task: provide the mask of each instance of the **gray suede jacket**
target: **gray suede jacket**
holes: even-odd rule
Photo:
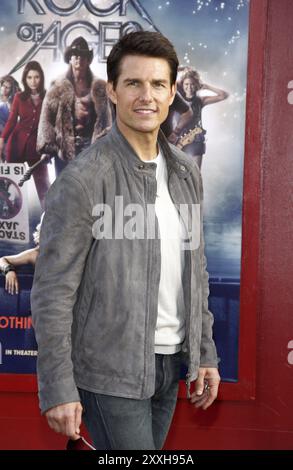
[[[77,387],[103,394],[145,400],[153,395],[155,388],[155,363],[154,340],[157,317],[158,291],[160,276],[160,240],[156,238],[139,237],[134,239],[115,237],[96,238],[93,228],[101,219],[100,203],[113,209],[112,213],[113,231],[118,216],[115,212],[114,204],[117,196],[123,196],[124,205],[137,204],[145,209],[147,204],[154,204],[156,195],[155,163],[143,164],[115,124],[108,135],[100,139],[67,166],[51,187],[47,195],[45,215],[42,225],[40,239],[40,253],[37,260],[31,297],[32,317],[39,349],[38,358],[38,375],[40,406],[43,412],[56,405],[80,400]],[[183,358],[188,368],[186,379],[188,395],[191,381],[197,378],[199,366],[217,367],[217,356],[212,334],[213,317],[208,308],[208,278],[205,259],[201,216],[200,231],[200,248],[185,251],[185,266],[183,276],[183,285],[186,314],[186,336],[182,346]],[[158,142],[167,162],[169,191],[174,204],[201,204],[203,195],[201,177],[197,166],[192,159],[170,144],[160,131]]]

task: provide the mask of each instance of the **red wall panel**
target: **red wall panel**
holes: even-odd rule
[[[293,404],[292,400],[293,380],[293,360],[289,358],[290,350],[287,346],[293,337],[292,294],[292,241],[293,237],[292,196],[293,106],[288,99],[288,83],[293,80],[293,2],[289,0],[251,0],[248,82],[243,218],[244,230],[243,251],[247,254],[242,260],[242,296],[241,307],[246,309],[248,303],[256,313],[254,324],[256,331],[256,360],[255,399],[246,401],[219,401],[207,411],[195,410],[184,400],[179,400],[171,433],[166,444],[167,448],[188,449],[293,449]],[[245,360],[245,353],[251,345],[249,341],[241,351],[244,367],[250,367]],[[241,320],[242,329],[251,326],[243,315],[243,308]]]

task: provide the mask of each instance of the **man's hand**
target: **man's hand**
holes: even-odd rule
[[[49,425],[55,432],[63,434],[73,440],[76,440],[80,438],[80,429],[82,413],[82,407],[80,402],[73,402],[59,405],[48,410],[45,414]]]
[[[216,398],[218,393],[218,389],[220,381],[220,377],[217,368],[208,368],[200,367],[198,377],[196,383],[195,391],[191,395],[190,401],[194,404],[196,408],[202,407],[205,410],[213,403]]]

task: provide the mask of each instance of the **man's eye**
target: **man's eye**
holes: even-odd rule
[[[135,81],[128,82],[128,85],[131,86],[137,86],[138,84],[138,82],[136,81]]]
[[[158,82],[153,85],[157,88],[164,88],[164,84],[160,82]]]

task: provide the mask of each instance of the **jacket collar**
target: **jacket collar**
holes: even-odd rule
[[[112,140],[116,150],[120,157],[133,169],[149,174],[155,171],[156,165],[155,163],[148,163],[146,164],[140,159],[135,151],[128,141],[119,130],[116,121],[113,124],[111,129],[108,134],[108,138]],[[158,136],[158,143],[166,160],[168,171],[174,170],[180,178],[187,178],[191,170],[191,165],[184,157],[180,158],[180,156],[172,150],[169,143],[161,129],[160,130]]]

